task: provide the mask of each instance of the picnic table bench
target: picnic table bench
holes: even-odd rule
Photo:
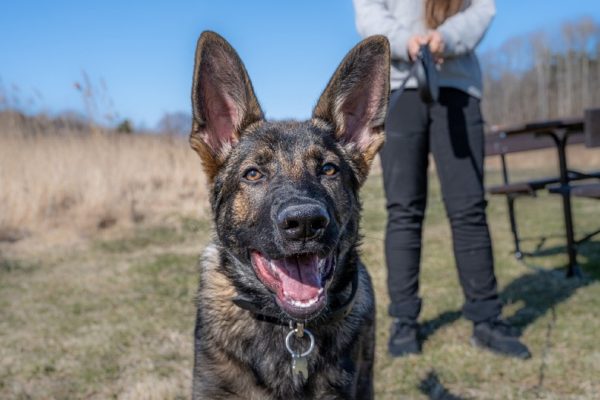
[[[487,188],[489,194],[506,196],[510,224],[515,246],[515,256],[520,260],[524,254],[521,250],[515,214],[515,200],[523,195],[535,196],[538,190],[546,190],[550,193],[562,196],[567,253],[569,258],[567,276],[581,275],[576,258],[578,244],[598,234],[600,230],[587,235],[579,240],[575,240],[571,204],[571,196],[595,199],[600,199],[600,170],[583,172],[568,169],[566,150],[568,145],[584,143],[587,148],[600,147],[600,109],[586,110],[584,117],[536,122],[512,126],[495,126],[485,137],[485,156],[499,156],[501,161],[503,184]],[[510,182],[506,154],[543,149],[556,148],[559,168],[558,175],[545,178],[514,182]]]

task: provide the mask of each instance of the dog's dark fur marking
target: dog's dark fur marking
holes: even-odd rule
[[[360,205],[357,193],[367,176],[371,162],[383,141],[383,125],[389,91],[389,44],[383,36],[371,37],[358,44],[343,60],[317,103],[310,122],[266,122],[246,71],[234,49],[216,33],[204,32],[198,41],[192,90],[193,122],[190,144],[200,157],[211,186],[211,203],[216,230],[213,242],[205,251],[202,260],[195,337],[195,356],[193,395],[194,399],[368,399],[373,397],[372,372],[374,353],[374,297],[369,275],[359,259],[357,250]],[[283,341],[290,328],[257,320],[252,313],[235,305],[231,300],[241,294],[272,315],[280,315],[283,320],[300,319],[293,308],[284,310],[278,296],[261,279],[253,262],[256,251],[268,260],[298,260],[298,273],[303,274],[301,257],[334,260],[335,269],[330,276],[318,268],[325,300],[305,319],[316,338],[316,347],[308,358],[309,378],[304,380],[292,374],[290,356]],[[297,208],[315,210],[320,222],[316,225],[303,225],[300,237],[281,224],[281,214]],[[357,273],[358,286],[352,308],[342,320],[329,318],[338,303],[349,297]],[[324,165],[332,165],[336,168],[324,174]]]

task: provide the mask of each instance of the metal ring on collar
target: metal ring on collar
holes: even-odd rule
[[[285,344],[288,351],[292,356],[299,357],[305,357],[309,355],[313,351],[315,343],[315,340],[313,335],[308,329],[304,328],[304,333],[308,336],[310,340],[310,344],[308,349],[304,352],[300,354],[296,352],[291,348],[290,339],[299,329],[295,328],[288,333],[285,340]]]

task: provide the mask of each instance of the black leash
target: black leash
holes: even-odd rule
[[[390,109],[405,90],[408,82],[412,77],[416,78],[418,91],[423,102],[430,104],[437,101],[439,95],[439,91],[437,75],[437,71],[433,57],[429,49],[428,45],[421,45],[416,59],[411,66],[408,74],[397,89],[394,90],[389,102]]]

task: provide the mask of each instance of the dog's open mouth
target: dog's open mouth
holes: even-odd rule
[[[253,267],[258,277],[265,286],[275,293],[277,302],[284,312],[296,319],[307,319],[315,316],[322,310],[326,303],[327,293],[327,286],[335,268],[335,258],[332,254],[323,259],[315,254],[307,254],[291,256],[280,259],[270,259],[258,251],[251,251],[251,258]]]

